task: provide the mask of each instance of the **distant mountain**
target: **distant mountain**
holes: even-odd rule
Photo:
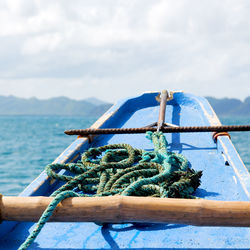
[[[75,115],[97,117],[101,115],[113,105],[105,102],[93,97],[82,100],[75,100],[65,97],[58,97],[52,98],[45,100],[41,100],[36,98],[32,98],[26,99],[13,96],[0,96],[0,115]],[[212,97],[206,97],[209,102],[219,116],[245,116],[250,117],[250,97],[248,97],[243,101],[233,98],[227,98],[219,99]]]
[[[97,105],[102,105],[107,103],[94,97],[90,97],[84,100],[92,104]]]
[[[241,100],[233,98],[227,98],[219,99],[212,97],[206,97],[209,102],[215,111],[217,115],[230,116],[243,116],[250,117],[250,97],[248,97],[242,102]]]
[[[99,116],[105,112],[109,108],[113,105],[112,104],[101,101],[97,99],[89,99],[93,101],[82,100],[78,101],[65,97],[58,97],[45,100],[41,100],[36,98],[25,99],[12,96],[0,96],[0,114],[3,115],[69,115],[94,116]]]

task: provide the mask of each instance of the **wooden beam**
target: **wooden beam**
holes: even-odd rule
[[[84,222],[98,222],[115,223],[134,222],[157,223],[189,224],[199,226],[225,226],[250,227],[250,202],[242,201],[216,201],[200,199],[181,199],[163,198],[141,197],[115,196],[107,197],[93,197],[85,198],[79,197],[66,199],[59,204],[50,220],[51,221]],[[53,198],[51,197],[11,197],[3,196],[0,203],[1,219],[12,221],[37,221],[41,215]]]

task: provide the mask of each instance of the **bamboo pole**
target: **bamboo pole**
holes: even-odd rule
[[[199,226],[225,226],[246,227],[250,227],[250,202],[238,201],[215,201],[199,199],[181,199],[163,198],[141,197],[113,196],[107,197],[91,197],[87,198],[79,197],[70,198],[66,199],[59,204],[51,217],[50,221],[85,222],[122,223],[127,222],[167,223],[183,224],[187,224]],[[12,221],[37,221],[41,215],[53,198],[51,197],[11,197],[3,196],[0,203],[1,219]]]

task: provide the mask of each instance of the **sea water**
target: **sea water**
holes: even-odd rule
[[[22,191],[34,178],[38,176],[45,166],[53,161],[76,137],[67,136],[62,132],[67,129],[87,128],[97,119],[93,117],[84,118],[76,116],[0,116],[0,192],[4,195],[16,195]],[[233,143],[240,154],[246,166],[250,171],[250,153],[249,149],[250,145],[250,132],[238,132],[234,133],[231,133]],[[250,124],[250,118],[228,118],[221,118],[221,122],[224,124]]]
[[[19,116],[0,116],[0,193],[7,195],[16,195],[22,191],[31,181],[39,175],[46,165],[52,162],[67,146],[71,144],[75,137],[65,135],[64,131],[68,129],[85,128],[89,127],[96,119],[95,117],[81,118],[77,116]]]

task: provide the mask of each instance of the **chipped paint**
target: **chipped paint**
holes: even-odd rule
[[[223,152],[221,152],[221,154],[224,160],[226,166],[227,159]]]
[[[99,128],[109,119],[111,119],[109,118],[115,114],[118,109],[115,111],[111,112],[107,112],[96,121],[90,128],[95,129]]]
[[[223,138],[218,137],[217,144],[218,142],[220,143],[222,148],[223,148],[223,152],[226,156],[236,175],[240,181],[242,187],[244,191],[250,199],[250,194],[248,188],[247,189],[247,184],[249,184],[250,180],[249,178],[250,176],[248,171],[246,167],[243,162],[238,153],[231,142],[228,137],[224,137],[228,144],[232,144],[230,145],[234,150],[234,154],[235,152],[238,161],[240,161],[241,165],[242,166],[236,166],[235,163],[235,159],[234,161],[228,151],[228,148],[222,140]],[[243,174],[240,173],[239,170],[240,167],[243,168]]]
[[[234,181],[237,185],[237,180],[235,176],[233,176]]]

